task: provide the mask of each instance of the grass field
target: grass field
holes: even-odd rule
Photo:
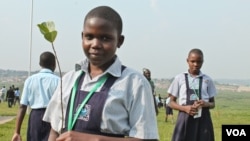
[[[221,141],[221,126],[224,124],[250,124],[250,93],[242,92],[241,93],[226,91],[222,91],[224,92],[219,92],[215,99],[216,101],[216,108],[212,110],[211,111],[215,134],[215,140],[217,141]],[[158,126],[158,130],[160,138],[160,141],[170,141],[174,126],[175,125],[170,122],[166,122],[164,121],[165,115],[165,109],[162,108],[158,110],[160,111],[160,112],[157,118]],[[3,124],[0,125],[0,141],[9,141],[11,138],[13,134],[15,125],[15,120],[10,121],[10,122]],[[6,102],[0,104],[0,116],[15,116],[18,109],[18,106],[12,108],[8,108]],[[22,136],[24,141],[26,140],[26,132],[28,116],[26,114],[25,120],[22,127]],[[177,111],[174,111],[174,116],[176,120],[177,112]]]

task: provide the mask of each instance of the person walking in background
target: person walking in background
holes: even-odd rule
[[[154,83],[151,78],[151,71],[149,69],[145,68],[143,70],[143,75],[145,76],[149,83],[150,83],[153,96],[155,108],[156,114],[157,116],[159,112],[158,108],[158,104],[157,97],[155,93],[155,87]]]
[[[167,97],[164,105],[166,110],[165,122],[169,121],[168,120],[168,117],[171,118],[171,122],[174,123],[173,110],[169,105],[170,101],[170,97],[168,94],[168,97]]]
[[[163,101],[162,103],[163,100],[160,94],[158,94],[158,101],[159,99],[157,106],[158,104],[158,108],[164,107],[163,106]]]
[[[124,38],[122,34],[122,20],[119,14],[113,8],[106,6],[98,6],[91,10],[85,17],[84,22],[82,36],[82,48],[87,58],[80,62],[80,71],[73,70],[67,73],[63,77],[63,82],[62,86],[63,94],[63,107],[58,99],[61,97],[60,89],[57,89],[50,102],[44,116],[43,120],[51,123],[52,128],[50,134],[49,141],[67,141],[71,140],[78,141],[82,140],[87,141],[99,141],[103,140],[110,141],[140,141],[144,140],[157,141],[159,138],[157,125],[151,88],[149,83],[141,73],[123,65],[116,54],[116,50],[123,44]],[[60,110],[62,106],[65,114],[63,118]],[[62,128],[61,122],[66,126]]]
[[[179,111],[179,112],[172,138],[172,141],[214,141],[214,133],[212,121],[209,109],[215,108],[215,102],[214,97],[217,93],[213,80],[207,75],[201,72],[201,68],[204,60],[203,52],[199,49],[196,48],[189,51],[187,59],[187,63],[189,67],[188,71],[187,71],[176,76],[175,77],[168,90],[168,94],[170,95],[170,106],[174,109]],[[177,103],[177,97],[179,101]]]
[[[157,94],[154,94],[155,102],[157,106],[157,109],[160,102],[159,97]],[[159,110],[158,109],[158,111],[159,111]]]
[[[6,95],[8,103],[8,107],[11,108],[14,103],[14,100],[15,96],[14,91],[12,87],[9,87],[8,91],[7,89],[7,97]]]
[[[20,141],[21,139],[20,133],[21,131],[21,127],[28,105],[31,109],[31,111],[29,117],[27,133],[27,141],[46,141],[48,140],[49,132],[51,127],[49,123],[43,121],[42,118],[46,109],[47,106],[55,90],[58,85],[60,79],[56,74],[55,76],[54,71],[56,67],[56,62],[54,54],[50,52],[44,52],[40,55],[40,59],[39,64],[41,66],[41,70],[36,74],[33,75],[27,78],[25,81],[20,103],[20,107],[17,115],[16,122],[15,132],[12,138],[12,141]]]
[[[6,89],[4,85],[1,89],[2,97],[1,96],[2,100],[3,101],[7,101],[6,94]]]
[[[13,90],[14,92],[16,88],[14,84],[11,86]]]
[[[17,101],[19,106],[20,104],[20,92],[19,87],[16,87],[14,92],[15,94],[14,107],[16,104]]]

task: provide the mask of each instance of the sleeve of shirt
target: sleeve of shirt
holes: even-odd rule
[[[61,105],[61,99],[60,101],[61,95],[61,91],[60,87],[61,84],[58,85],[47,107],[46,111],[44,115],[43,120],[50,123],[52,128],[56,131],[59,132],[60,132],[61,128],[65,128],[65,118],[67,106],[70,95],[71,90],[73,85],[73,83],[78,75],[74,75],[73,71],[64,75],[63,80],[62,78],[63,84],[62,90],[63,98],[63,108]],[[63,109],[63,113],[64,115],[62,119],[62,108]],[[63,127],[62,126],[62,121],[63,123]]]
[[[147,81],[142,79],[140,83],[139,81],[136,86],[135,84],[133,87],[133,91],[132,92],[134,96],[134,100],[132,104],[131,109],[129,112],[130,117],[129,118],[129,124],[131,125],[131,129],[129,135],[129,136],[138,138],[149,139],[158,139],[158,132],[157,121],[155,113],[154,104],[151,88],[151,87]]]
[[[208,87],[208,93],[210,98],[216,96],[217,93],[215,85],[212,79],[210,77],[209,81],[210,79]]]
[[[179,88],[180,90],[179,86],[180,88],[179,84],[180,86],[179,82],[179,78],[180,77],[176,76],[170,85],[167,92],[172,95],[176,97],[179,97]]]
[[[58,132],[60,132],[60,131],[62,127],[62,121],[63,123],[62,115],[62,111],[60,96],[60,83],[57,88],[48,105],[44,115],[43,120],[50,123],[52,128],[53,129]],[[64,103],[63,107],[67,106]],[[63,112],[65,113],[66,111],[64,110]],[[65,109],[64,107],[63,109]]]
[[[24,84],[24,85],[21,97],[20,102],[20,104],[25,105],[29,105],[28,98],[28,94],[30,93],[28,87],[29,83],[29,79],[27,79]]]

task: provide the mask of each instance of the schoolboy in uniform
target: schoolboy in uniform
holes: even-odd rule
[[[170,97],[170,106],[174,109],[179,111],[179,112],[172,138],[172,141],[214,141],[214,134],[212,121],[209,109],[214,108],[215,106],[214,96],[216,95],[216,89],[212,79],[207,75],[201,72],[200,70],[202,66],[203,62],[203,52],[199,49],[192,49],[188,55],[187,62],[189,66],[188,71],[180,74],[175,77],[168,90]],[[177,97],[179,101],[177,103]]]
[[[49,101],[53,94],[59,82],[60,78],[56,75],[55,76],[54,71],[56,67],[56,59],[53,53],[46,51],[47,52],[43,52],[40,56],[39,64],[42,68],[39,72],[27,78],[25,81],[20,102],[20,107],[17,115],[15,132],[12,138],[12,141],[19,141],[21,140],[21,136],[20,134],[21,130],[21,126],[23,122],[26,112],[28,105],[31,109],[31,113],[30,111],[29,117],[27,133],[27,141],[47,141],[49,136],[50,131],[49,133],[51,127],[49,123],[43,121],[42,119]]]
[[[116,49],[122,46],[124,39],[122,32],[122,21],[120,15],[114,10],[107,6],[100,6],[91,10],[85,17],[82,35],[82,47],[87,58],[80,63],[81,69],[80,71],[73,70],[64,75],[62,87],[63,97],[63,106],[64,118],[61,113],[60,92],[60,87],[58,87],[45,113],[44,120],[51,123],[52,129],[50,135],[49,141],[63,141],[67,140],[90,141],[96,140],[109,141],[138,141],[147,140],[154,141],[158,140],[158,131],[151,89],[150,85],[142,74],[130,68],[123,65],[116,54]],[[63,121],[65,126],[61,127]]]

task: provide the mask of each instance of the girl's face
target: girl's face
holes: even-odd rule
[[[122,35],[119,35],[117,29],[111,24],[113,23],[109,21],[101,18],[95,17],[86,20],[83,28],[82,37],[82,45],[84,52],[86,56],[89,60],[90,61],[90,65],[93,66],[105,69],[109,67],[112,63],[114,60],[115,55],[117,47],[119,47],[122,45],[124,38]]]
[[[193,53],[189,54],[189,55],[187,59],[187,62],[189,66],[189,73],[194,75],[198,75],[202,66],[203,62],[203,56],[200,54],[196,53]]]

